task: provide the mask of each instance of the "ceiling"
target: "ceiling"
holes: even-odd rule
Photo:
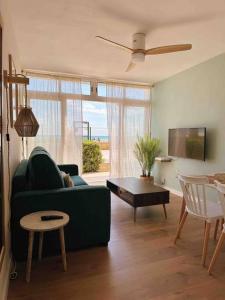
[[[43,70],[58,72],[79,74],[97,77],[152,83],[159,81],[217,55],[225,51],[225,0],[219,0],[115,0],[111,1],[101,0],[8,0],[20,57],[23,68]],[[194,47],[191,51],[147,57],[145,63],[138,65],[135,69],[128,73],[124,71],[129,63],[130,55],[117,47],[113,47],[95,39],[97,34],[131,47],[132,34],[137,32],[146,33],[146,48],[179,43],[192,43]]]

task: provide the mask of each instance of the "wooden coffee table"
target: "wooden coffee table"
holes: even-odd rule
[[[126,177],[124,178],[116,178],[107,180],[107,186],[110,190],[112,192],[120,198],[129,204],[134,208],[134,222],[136,222],[136,211],[138,207],[150,206],[155,205],[163,205],[164,213],[167,219],[166,205],[164,204],[169,203],[169,191],[153,184],[148,180],[131,177]]]

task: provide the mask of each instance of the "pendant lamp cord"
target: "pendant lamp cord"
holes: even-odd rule
[[[25,95],[25,107],[27,107],[27,85],[28,84],[24,83]],[[20,73],[17,73],[16,76],[21,76],[25,78],[27,78],[24,74]]]
[[[25,155],[24,144],[24,138],[22,136],[22,155],[23,159],[25,159]]]
[[[25,83],[25,107],[27,107],[27,85]]]

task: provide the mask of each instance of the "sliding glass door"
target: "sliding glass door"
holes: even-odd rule
[[[150,88],[147,86],[140,86],[125,84],[76,79],[42,76],[44,77],[31,77],[28,95],[30,104],[37,119],[40,125],[40,128],[36,137],[28,139],[28,155],[34,146],[40,145],[47,149],[58,163],[75,163],[79,165],[79,169],[82,170],[82,151],[84,139],[94,141],[100,148],[103,158],[101,165],[97,171],[110,171],[112,176],[130,176],[137,175],[140,171],[136,160],[133,153],[134,146],[138,135],[142,136],[146,134],[150,134]]]
[[[61,160],[60,156],[62,143],[63,142],[62,137],[62,108],[61,101],[58,100],[30,99],[30,105],[32,108],[32,110],[38,121],[40,126],[37,136],[29,139],[29,148],[32,149],[36,146],[40,145],[48,150],[54,156],[57,161]]]
[[[92,173],[103,173],[97,175],[102,177],[107,176],[110,170],[109,158],[110,156],[109,152],[110,152],[108,128],[107,119],[107,109],[105,101],[82,101],[83,115],[83,136],[84,142],[88,140],[97,145],[101,154],[102,159],[98,166],[98,167],[92,169]],[[93,160],[95,154],[93,152]]]
[[[40,78],[32,77],[30,80],[30,84],[28,92],[29,105],[31,106],[40,126],[36,137],[28,139],[27,157],[35,146],[41,146],[47,149],[54,160],[58,163],[76,163],[82,170],[82,124],[83,120],[82,113],[82,87],[84,93],[88,93],[88,86],[86,82],[82,84],[80,81],[67,81],[56,78]]]

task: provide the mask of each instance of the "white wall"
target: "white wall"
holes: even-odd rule
[[[159,181],[166,179],[165,185],[176,190],[180,190],[176,177],[177,172],[188,174],[211,174],[217,172],[225,172],[225,53],[218,56],[156,84],[153,93],[153,98],[152,127],[153,135],[159,137],[161,142],[162,154],[168,155],[168,128],[191,127],[207,127],[207,142],[206,161],[178,158],[169,163],[156,163],[155,170],[155,175]]]
[[[8,193],[10,184],[8,177],[7,154],[7,145],[5,137],[6,129],[6,101],[4,92],[3,88],[3,135],[4,143],[3,147],[4,167],[4,173],[3,177],[4,183],[4,192],[5,214],[5,222],[6,248],[6,252],[1,271],[0,272],[0,300],[5,299],[7,291],[9,270],[10,264],[10,243],[9,224],[10,208],[9,197]],[[9,13],[7,6],[7,0],[0,0],[0,22],[3,29],[3,69],[8,69],[8,54],[12,54],[17,67],[20,68],[20,63],[18,57],[18,52],[16,48],[16,45]],[[13,174],[16,166],[18,165],[20,158],[20,142],[16,133],[14,129],[10,129],[10,164],[11,174]]]

